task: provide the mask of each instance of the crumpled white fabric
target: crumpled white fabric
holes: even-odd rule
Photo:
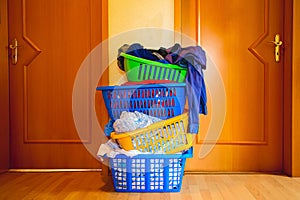
[[[146,127],[156,122],[161,121],[161,119],[156,117],[153,117],[137,111],[131,112],[123,111],[120,116],[120,118],[115,121],[113,125],[115,132],[119,133],[123,132],[127,132],[132,131],[137,129]]]
[[[105,144],[101,144],[98,150],[97,155],[101,160],[102,162],[104,157],[113,158],[120,154],[127,155],[125,156],[131,157],[135,156],[139,154],[150,154],[146,152],[141,152],[137,150],[133,150],[127,151],[123,149],[119,148],[119,147],[116,143],[111,140],[108,140]]]
[[[116,156],[120,154],[125,155],[131,158],[140,154],[164,154],[166,153],[162,151],[154,152],[156,153],[146,152],[142,152],[137,150],[133,150],[127,151],[123,149],[120,148],[114,141],[110,139],[105,143],[100,145],[99,150],[98,148],[97,156],[101,159],[99,160],[103,161],[105,157],[111,158],[115,158]]]

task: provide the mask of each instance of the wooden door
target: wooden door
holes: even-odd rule
[[[105,36],[104,32],[101,28],[102,22],[102,2],[98,0],[90,0],[86,1],[78,0],[9,0],[9,42],[16,38],[18,42],[18,61],[15,65],[10,62],[10,102],[11,124],[11,168],[100,168],[100,164],[95,155],[101,137],[101,133],[94,133],[91,127],[96,126],[92,118],[95,98],[100,101],[98,97],[93,96],[93,90],[84,90],[79,94],[83,100],[81,105],[77,102],[76,106],[84,110],[85,115],[81,117],[86,132],[79,134],[74,122],[74,94],[76,77],[84,60],[97,45],[102,41]],[[92,88],[90,79],[94,70],[90,70],[83,75],[87,77],[81,84],[83,88]],[[107,114],[104,110],[101,120],[102,126],[107,119]],[[99,81],[107,81],[104,73],[103,78],[99,77]],[[97,105],[97,109],[102,109],[101,105]],[[86,148],[93,145],[94,149]],[[92,66],[98,69],[100,66]]]
[[[208,91],[208,115],[200,117],[200,133],[194,140],[194,159],[188,159],[186,171],[248,171],[281,172],[283,168],[283,69],[283,54],[279,62],[275,62],[273,41],[276,34],[280,34],[283,44],[281,48],[285,45],[283,32],[284,0],[255,0],[251,1],[211,0],[200,0],[198,1],[181,1],[182,10],[181,17],[181,24],[176,23],[183,33],[197,39],[200,45],[205,49],[209,61],[207,68],[204,72]]]

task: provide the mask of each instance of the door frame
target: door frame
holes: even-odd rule
[[[1,148],[0,155],[0,173],[5,172],[9,169],[9,112],[9,74],[8,61],[9,63],[8,56],[8,25],[7,4],[7,0],[0,0],[0,47],[1,45],[0,53],[0,57],[5,59],[0,59],[0,94],[1,102],[0,106],[1,116],[0,125],[1,129],[0,136],[0,144]]]
[[[300,98],[300,90],[299,92],[300,84],[300,58],[299,54],[300,48],[300,25],[299,27],[300,21],[300,2],[296,0],[289,0],[292,1],[291,12],[293,13],[292,20],[288,21],[288,22],[292,21],[290,30],[292,35],[290,43],[292,47],[290,51],[292,55],[290,56],[292,60],[290,61],[292,68],[290,71],[290,75],[289,77],[292,83],[290,87],[291,91],[290,106],[292,107],[291,114],[291,120],[289,121],[291,128],[290,135],[287,136],[290,142],[290,146],[287,147],[291,149],[288,155],[291,157],[287,159],[290,165],[290,169],[289,173],[292,176],[300,176],[300,159],[299,155],[300,141],[300,128],[299,124],[300,120],[300,104],[299,106]]]
[[[292,106],[292,93],[293,87],[291,79],[292,75],[292,69],[295,67],[292,65],[293,55],[293,42],[292,44],[293,38],[293,2],[296,0],[286,0],[284,6],[284,40],[286,44],[284,47],[284,68],[283,72],[284,72],[283,78],[284,82],[283,85],[284,91],[284,96],[283,103],[284,101],[283,110],[284,108],[283,125],[283,164],[282,168],[284,173],[290,176],[297,176],[296,174],[292,173],[293,169],[292,162],[294,153],[292,149],[292,137],[293,133],[292,129],[292,112],[294,108]]]

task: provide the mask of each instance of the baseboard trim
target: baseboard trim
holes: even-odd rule
[[[0,171],[0,175],[1,174],[8,172],[10,170],[7,169],[3,170],[5,169],[1,169]]]
[[[191,171],[184,171],[184,174],[187,175],[252,175],[263,174],[263,175],[267,174],[272,175],[285,175],[284,173],[280,172],[249,172],[251,171],[247,172],[231,172],[223,171],[225,172],[219,171],[221,172],[213,171],[205,171],[201,172]]]
[[[103,170],[101,169],[9,169],[8,172],[27,172],[25,173],[30,172],[100,172]]]

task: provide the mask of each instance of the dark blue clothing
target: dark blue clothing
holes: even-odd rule
[[[149,51],[150,50],[144,48],[144,47],[137,43],[130,45],[126,52],[128,54],[138,57],[150,60],[156,61],[159,59],[154,55]]]
[[[188,133],[198,133],[199,125],[199,113],[207,115],[207,109],[206,102],[207,104],[206,89],[202,69],[206,69],[206,55],[204,50],[199,46],[194,46],[183,48],[178,44],[176,44],[168,49],[167,48],[168,55],[164,58],[169,62],[175,64],[188,69],[186,80],[186,85],[188,101],[189,109],[189,114]]]
[[[141,45],[139,43],[135,43],[131,45],[129,45],[124,48],[125,45],[123,45],[123,49],[121,46],[118,51],[119,55],[122,51],[127,54],[132,55],[137,57],[142,58],[149,60],[155,61],[163,63],[168,64],[168,61],[165,60],[158,57],[154,54],[153,53],[154,51],[160,54],[161,53],[160,50],[152,50],[146,49]],[[120,69],[124,71],[124,58],[121,56],[118,56],[118,65]]]
[[[113,124],[115,121],[110,119],[108,123],[109,124],[106,124],[104,128],[104,132],[107,137],[110,137],[111,133],[114,131]]]

